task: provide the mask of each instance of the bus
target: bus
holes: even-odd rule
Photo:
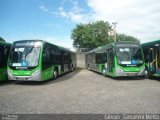
[[[7,80],[7,64],[8,56],[10,52],[10,50],[11,44],[4,42],[0,42],[0,81]]]
[[[142,47],[144,54],[145,59],[146,73],[148,76],[148,77],[151,76],[160,77],[160,40],[156,40],[156,41],[149,42],[141,44],[142,46]]]
[[[57,78],[57,76],[67,72],[72,71],[76,68],[76,57],[75,53],[65,48],[52,44],[42,40],[22,40],[20,41],[15,41],[12,46],[11,49],[10,55],[8,61],[8,68],[7,66],[8,78],[9,80],[30,81],[43,81],[48,80],[53,78],[53,79]]]
[[[141,76],[145,77],[145,68],[144,57],[142,49],[140,44],[136,42],[116,42],[103,46],[99,47],[90,51],[86,54],[86,65],[89,70],[92,70],[100,73],[105,76],[117,77],[128,76]]]

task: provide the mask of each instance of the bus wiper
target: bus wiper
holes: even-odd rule
[[[33,43],[33,45],[30,49],[25,55],[25,60],[26,58],[26,57],[30,52],[31,54],[32,49],[33,51],[34,45]]]
[[[130,58],[130,56],[128,52],[124,51],[127,55],[128,57],[129,60]]]
[[[138,50],[137,51],[135,47],[134,47],[131,57],[132,59],[133,57]]]

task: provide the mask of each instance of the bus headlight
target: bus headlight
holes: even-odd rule
[[[145,67],[142,67],[139,72],[140,75],[145,75]]]
[[[34,80],[38,81],[41,80],[41,70],[37,69],[39,70],[36,70],[36,71],[32,73],[31,79]]]
[[[116,72],[122,72],[124,71],[120,68],[115,69],[118,71]]]
[[[8,69],[7,71],[8,75],[8,79],[11,80],[15,80],[14,76],[12,75],[12,71]]]
[[[12,76],[12,71],[11,70],[7,70],[8,75],[11,76]]]
[[[40,70],[36,70],[36,71],[32,73],[32,76],[36,76],[36,75],[40,74]]]

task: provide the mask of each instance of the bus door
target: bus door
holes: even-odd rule
[[[61,55],[59,56],[60,58],[59,57],[61,67],[61,71],[64,72],[64,51],[61,51]]]
[[[150,48],[149,53],[150,58],[149,59],[149,70],[151,74],[154,74],[156,71],[156,49],[154,48]]]
[[[71,53],[68,53],[68,70],[72,70],[71,69],[72,62]]]
[[[156,47],[156,74],[160,74],[160,46],[159,43]]]
[[[64,52],[63,57],[63,66],[64,72],[68,71],[69,66],[67,65],[69,65],[69,61],[68,57],[69,55],[68,56],[69,53],[68,52]]]
[[[107,64],[108,70],[108,72],[112,73],[114,68],[114,57],[113,48],[109,49],[108,48],[108,52],[107,56],[108,60],[107,59],[108,62],[108,66]]]
[[[90,65],[91,69],[96,70],[96,53],[92,53],[91,56],[91,60]]]

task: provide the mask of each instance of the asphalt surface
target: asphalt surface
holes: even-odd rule
[[[64,75],[55,80],[51,80],[46,82],[39,82],[9,81],[0,83],[0,114],[6,113],[13,114],[39,114],[43,113],[44,114],[49,113],[72,114],[76,113],[81,114],[81,113],[90,114],[90,113],[95,114],[101,114],[110,113],[108,114],[117,113],[138,113],[136,114],[143,113],[160,113],[160,80],[154,80],[135,78],[124,78],[114,79],[106,77],[101,76],[101,75],[91,71],[85,70],[77,70]]]

